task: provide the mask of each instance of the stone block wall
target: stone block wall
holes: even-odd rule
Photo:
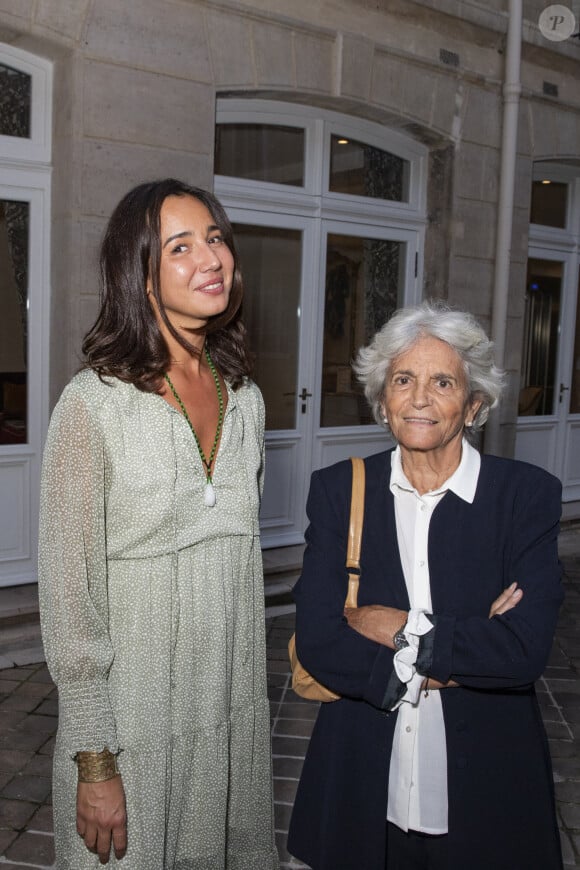
[[[130,0],[0,0],[0,39],[54,60],[54,173],[53,177],[51,394],[53,402],[77,364],[81,338],[95,316],[97,305],[96,253],[105,221],[120,196],[133,185],[148,178],[175,175],[202,187],[212,186],[215,109],[217,96],[254,95],[326,107],[378,121],[420,139],[430,147],[424,292],[472,310],[486,326],[490,326],[498,196],[507,0],[462,3],[457,0],[292,0],[219,0]],[[580,91],[574,46],[543,43],[537,28],[538,3],[527,2],[522,73],[522,95],[508,321],[508,365],[515,385],[519,369],[531,167],[534,159],[580,156]],[[513,446],[515,401],[502,410],[506,454]],[[559,86],[558,100],[542,95],[545,79]]]

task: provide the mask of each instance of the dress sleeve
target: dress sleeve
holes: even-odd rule
[[[312,477],[307,506],[307,512],[310,523],[306,533],[306,548],[301,575],[293,590],[296,603],[296,651],[301,664],[321,683],[340,695],[362,699],[381,709],[391,709],[404,695],[407,686],[399,680],[393,666],[393,651],[386,646],[372,641],[350,628],[343,614],[347,584],[347,574],[345,566],[347,528],[352,474],[349,470],[340,481],[340,499],[333,498],[326,488],[323,476],[315,472]]]
[[[504,588],[515,580],[523,591],[523,598],[513,610],[489,620],[486,615],[461,618],[448,613],[435,613],[430,619],[435,623],[430,656],[425,656],[422,667],[416,669],[443,682],[453,679],[464,687],[487,689],[515,689],[531,684],[541,676],[549,657],[563,594],[557,546],[561,508],[561,485],[556,479],[529,466],[526,476],[519,486],[514,500],[508,535],[509,544],[503,581]]]
[[[115,754],[118,750],[115,723],[108,693],[107,677],[113,658],[113,651],[108,632],[107,573],[105,506],[105,456],[103,434],[87,402],[74,387],[68,386],[56,408],[49,429],[44,455],[41,490],[39,558],[39,592],[43,640],[49,669],[58,688],[59,700],[59,734],[71,756],[80,751],[100,751],[107,746]]]
[[[260,455],[260,466],[258,476],[260,499],[263,495],[265,471],[265,407],[263,397],[261,392],[257,386],[255,386],[257,409],[257,435],[259,443]]]

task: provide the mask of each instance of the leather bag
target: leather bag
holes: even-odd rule
[[[350,514],[346,561],[346,566],[348,573],[348,585],[345,606],[356,608],[358,604],[358,594],[360,575],[360,556],[362,532],[364,514],[365,468],[363,459],[356,457],[351,457],[353,473]],[[341,697],[320,683],[300,664],[296,652],[295,633],[289,640],[288,649],[292,674],[292,688],[298,695],[307,699],[328,702],[337,700]]]

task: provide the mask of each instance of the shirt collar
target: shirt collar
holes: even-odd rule
[[[450,490],[466,502],[470,503],[474,502],[481,462],[480,453],[463,438],[462,443],[462,452],[460,464],[448,480],[443,483],[438,489],[428,494],[437,495]],[[390,490],[396,496],[398,490],[415,491],[403,471],[401,456],[400,445],[393,452],[391,458]]]

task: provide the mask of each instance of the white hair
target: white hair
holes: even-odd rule
[[[467,379],[469,400],[478,399],[483,402],[473,421],[472,432],[482,428],[487,419],[490,409],[497,406],[505,383],[505,374],[493,364],[493,345],[478,322],[470,313],[453,309],[443,302],[424,301],[420,306],[399,309],[375,335],[368,346],[360,349],[353,367],[358,379],[364,386],[365,395],[371,407],[375,420],[388,429],[381,411],[387,376],[394,360],[409,349],[423,336],[430,336],[446,342],[461,358]]]

